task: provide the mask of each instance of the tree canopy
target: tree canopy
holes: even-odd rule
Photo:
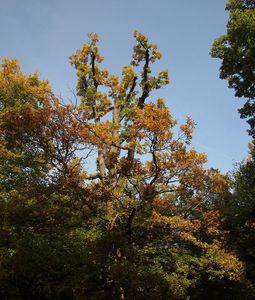
[[[255,137],[255,37],[255,4],[254,0],[228,0],[226,7],[230,14],[226,34],[221,36],[214,41],[211,52],[211,55],[222,60],[220,71],[220,78],[227,80],[230,88],[234,88],[236,97],[244,97],[248,99],[243,108],[239,110],[242,118],[248,118],[248,122],[250,126],[249,134]]]
[[[169,83],[168,72],[164,70],[155,75],[152,68],[154,63],[162,57],[156,45],[151,43],[145,35],[134,32],[135,43],[130,64],[123,67],[121,77],[110,74],[108,70],[101,68],[102,57],[99,50],[97,34],[89,33],[89,41],[69,58],[77,73],[77,83],[76,104],[63,104],[53,93],[47,81],[39,79],[38,74],[24,75],[17,60],[3,58],[0,70],[0,157],[1,211],[0,284],[3,288],[0,295],[4,299],[207,299],[215,299],[223,296],[232,300],[234,293],[233,287],[242,281],[244,265],[226,245],[225,233],[221,228],[221,218],[215,204],[227,188],[227,180],[216,169],[205,169],[206,155],[198,152],[191,146],[194,121],[188,116],[185,123],[178,126],[162,98],[152,99],[151,92]],[[95,173],[91,172],[91,166],[94,162]]]

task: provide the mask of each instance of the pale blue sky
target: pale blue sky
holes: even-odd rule
[[[234,98],[234,92],[227,87],[227,83],[219,79],[219,70],[220,62],[209,56],[210,47],[214,39],[225,32],[228,14],[225,10],[225,0],[219,0],[90,0],[0,0],[0,57],[6,56],[19,58],[24,72],[40,71],[41,77],[49,79],[54,90],[57,95],[68,96],[68,90],[75,88],[75,72],[69,64],[68,57],[87,40],[86,34],[91,31],[99,33],[100,39],[101,51],[105,59],[104,65],[113,73],[119,75],[122,66],[129,63],[132,50],[133,40],[132,36],[135,29],[145,33],[153,43],[157,43],[163,55],[162,59],[155,67],[155,71],[168,68],[170,73],[171,84],[157,93],[165,99],[172,113],[180,122],[184,121],[186,115],[191,115],[197,124],[194,135],[193,146],[208,155],[208,166],[218,168],[224,172],[232,169],[234,163],[243,159],[247,154],[249,137],[246,131],[248,127],[245,121],[240,119],[237,110],[244,103],[240,100]]]

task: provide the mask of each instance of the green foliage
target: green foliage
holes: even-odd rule
[[[227,33],[214,41],[211,52],[211,55],[222,60],[220,71],[220,78],[228,80],[229,86],[230,88],[234,88],[237,97],[244,97],[248,99],[244,106],[240,111],[241,117],[243,118],[247,118],[251,128],[249,132],[254,138],[255,134],[255,57],[255,4],[253,0],[228,0],[226,8],[230,13],[230,17],[227,26]]]
[[[229,232],[229,242],[238,252],[241,258],[246,264],[246,274],[247,278],[250,282],[250,288],[253,293],[255,292],[255,249],[254,245],[255,233],[255,152],[254,143],[251,147],[251,152],[249,158],[238,166],[238,167],[233,173],[231,180],[232,192],[227,195],[221,209],[223,217],[223,228]]]

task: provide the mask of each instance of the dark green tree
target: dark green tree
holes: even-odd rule
[[[240,257],[246,264],[246,276],[251,285],[251,293],[255,294],[255,247],[254,243],[255,237],[255,146],[254,140],[250,148],[250,154],[247,160],[239,164],[239,165],[233,173],[231,178],[232,192],[227,195],[225,201],[221,202],[223,203],[221,210],[223,218],[223,228],[229,232],[229,242],[234,250],[238,252]],[[253,299],[252,297],[247,299]]]
[[[249,134],[255,137],[255,0],[228,0],[226,7],[230,14],[227,26],[227,32],[214,41],[211,52],[212,57],[219,58],[222,60],[220,71],[220,78],[228,80],[229,87],[234,89],[236,97],[245,97],[247,100],[243,107],[239,111],[241,118],[248,118],[248,122],[250,126]]]

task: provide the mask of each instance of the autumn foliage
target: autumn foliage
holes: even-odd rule
[[[109,71],[100,67],[103,60],[98,47],[98,35],[89,33],[89,42],[85,44],[70,57],[70,62],[77,72],[77,92],[73,104],[64,104],[54,95],[47,81],[39,79],[38,74],[23,75],[17,60],[3,58],[0,71],[0,184],[1,216],[0,284],[3,288],[0,295],[4,299],[214,299],[223,295],[232,299],[232,287],[239,284],[243,275],[243,265],[226,245],[225,232],[220,228],[221,220],[216,204],[227,189],[226,178],[215,169],[205,169],[206,155],[198,152],[191,146],[194,121],[188,116],[184,124],[178,125],[162,98],[152,99],[151,93],[169,83],[168,73],[165,69],[154,76],[151,66],[162,57],[156,45],[150,43],[147,37],[138,32],[134,32],[135,43],[131,63],[122,69],[122,76],[111,75]]]

